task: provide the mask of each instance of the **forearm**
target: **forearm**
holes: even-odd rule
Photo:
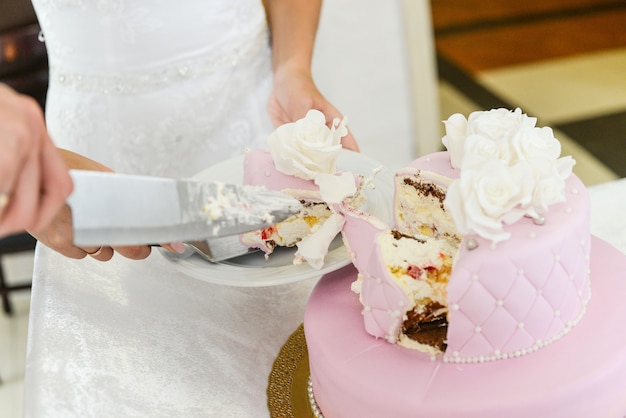
[[[267,0],[268,15],[272,37],[272,64],[275,72],[285,70],[301,72],[310,74],[314,44],[321,10],[321,0]]]

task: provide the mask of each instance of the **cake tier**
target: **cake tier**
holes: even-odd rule
[[[529,218],[524,218],[504,229],[511,233],[511,238],[494,246],[490,241],[474,235],[466,235],[461,243],[449,281],[447,292],[449,313],[448,318],[447,349],[444,355],[444,361],[461,362],[477,362],[515,357],[534,351],[554,341],[570,331],[583,315],[589,298],[589,255],[590,245],[589,222],[589,198],[586,188],[574,174],[566,180],[565,202],[551,205],[542,225]],[[397,310],[406,305],[405,298],[392,297],[401,293],[390,277],[376,272],[385,271],[370,264],[364,267],[354,262],[364,278],[361,299],[363,303],[366,328],[373,329],[371,323],[375,322],[379,331],[373,335],[389,339],[389,335],[399,331],[402,319]],[[445,186],[445,178],[454,179],[458,177],[458,171],[451,168],[447,151],[420,158],[398,173],[395,183],[407,185],[401,178],[409,178],[407,187],[425,180],[432,181],[434,172],[438,177],[437,184]],[[414,212],[419,200],[419,188],[415,188],[414,204],[405,205],[405,210]],[[403,190],[402,199],[407,204],[410,191]],[[366,259],[376,260],[376,255],[365,254]],[[405,220],[411,215],[406,213]]]
[[[592,238],[591,271],[591,286],[594,296],[589,303],[586,315],[572,331],[557,342],[527,355],[507,360],[477,364],[459,364],[430,359],[428,355],[401,347],[373,337],[365,332],[358,297],[349,288],[358,273],[350,266],[323,277],[316,286],[306,307],[304,326],[315,399],[326,418],[357,417],[458,417],[469,418],[549,416],[554,417],[624,417],[626,412],[626,335],[620,327],[626,320],[626,275],[626,257],[610,245],[596,238]]]

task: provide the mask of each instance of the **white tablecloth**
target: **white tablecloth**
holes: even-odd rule
[[[265,390],[271,365],[283,343],[301,322],[305,301],[316,280],[268,288],[233,288],[209,284],[180,274],[156,251],[147,261],[138,262],[117,258],[106,264],[89,259],[76,261],[66,259],[44,248],[39,248],[36,257],[52,269],[34,271],[25,384],[25,415],[31,417],[57,416],[98,417],[146,416],[155,417],[268,417]],[[590,188],[592,207],[592,232],[626,253],[626,179]]]

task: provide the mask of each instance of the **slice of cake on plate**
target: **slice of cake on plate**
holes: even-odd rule
[[[300,200],[304,208],[299,213],[279,223],[265,229],[241,235],[241,242],[248,247],[261,249],[268,256],[278,247],[299,247],[293,262],[299,263],[306,260],[312,267],[320,269],[323,265],[325,256],[332,241],[339,233],[343,225],[343,218],[334,212],[333,205],[342,202],[347,205],[358,205],[362,204],[357,191],[361,183],[361,176],[339,172],[336,167],[336,161],[342,151],[341,138],[347,134],[346,121],[334,120],[330,128],[326,126],[325,116],[317,110],[310,110],[303,119],[280,126],[268,139],[269,150],[251,150],[244,156],[244,184],[263,186],[271,190],[279,190]]]

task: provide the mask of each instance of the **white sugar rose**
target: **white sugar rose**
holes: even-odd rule
[[[463,156],[465,141],[467,134],[467,120],[464,115],[457,113],[449,117],[444,123],[446,134],[442,139],[442,142],[449,152],[451,165],[456,169],[460,169]]]
[[[527,215],[533,217],[543,214],[548,211],[549,206],[565,200],[565,181],[571,174],[575,161],[569,156],[553,160],[536,158],[529,163],[532,165],[535,178],[535,190],[534,190],[531,204],[527,211]]]
[[[468,118],[467,134],[475,134],[480,135],[495,141],[506,141],[522,127],[534,127],[536,123],[536,118],[532,118],[522,113],[521,109],[517,108],[513,111],[501,108],[486,111],[472,112]]]
[[[505,109],[495,109],[484,112],[473,112],[467,120],[461,115],[454,115],[445,123],[446,135],[442,140],[449,152],[452,166],[460,170],[460,178],[451,184],[446,201],[458,230],[464,233],[474,233],[496,242],[507,238],[502,224],[516,222],[524,215],[536,218],[547,212],[550,205],[564,201],[565,180],[571,173],[575,161],[570,157],[560,158],[561,144],[554,136],[552,129],[536,127],[536,118],[527,117],[519,108],[512,111]]]
[[[334,173],[336,169],[336,161],[341,151],[341,138],[347,134],[346,122],[345,117],[340,123],[338,119],[333,120],[331,128],[327,128],[325,116],[319,110],[309,110],[305,117],[293,123],[287,123],[277,128],[269,137],[269,148],[277,169],[285,174],[295,176],[307,180],[314,179],[317,173]]]
[[[529,165],[523,162],[511,167],[500,160],[490,160],[471,169],[462,171],[460,178],[450,183],[444,203],[454,222],[458,231],[464,234],[477,234],[496,243],[509,238],[510,234],[503,229],[503,225],[513,223],[520,219],[525,214],[523,208],[531,202],[534,185],[534,180]]]
[[[476,150],[486,150],[490,146],[492,155],[509,162],[511,158],[510,143],[511,137],[517,134],[520,129],[527,128],[534,128],[537,119],[526,116],[519,108],[512,111],[500,108],[487,111],[472,112],[467,120],[460,114],[452,115],[445,123],[446,134],[442,140],[450,154],[451,166],[457,169],[463,168],[465,157]],[[469,138],[482,139],[479,147],[472,146],[468,149],[468,143]],[[489,146],[488,142],[494,143]]]
[[[520,160],[527,160],[531,161],[535,159],[544,159],[555,160],[560,156],[561,150],[561,143],[554,137],[552,129],[548,127],[539,128],[535,127],[521,127],[515,134],[510,136],[510,145],[513,161]]]
[[[464,147],[465,152],[463,158],[463,169],[470,169],[475,166],[482,164],[483,162],[495,159],[506,160],[503,156],[508,156],[509,154],[507,147],[502,147],[501,144],[480,135],[472,134],[467,137]]]

